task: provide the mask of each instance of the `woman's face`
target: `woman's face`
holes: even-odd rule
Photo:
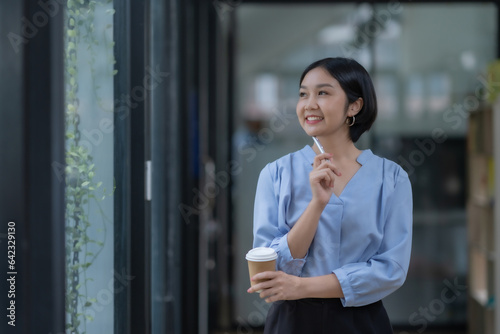
[[[346,95],[337,80],[330,75],[325,69],[319,67],[313,69],[306,74],[301,84],[299,92],[299,98],[296,109],[297,115],[300,123],[305,132],[310,136],[328,136],[337,133],[348,133],[348,126],[346,122],[348,104]]]

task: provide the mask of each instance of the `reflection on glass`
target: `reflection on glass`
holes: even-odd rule
[[[378,119],[394,119],[397,115],[399,110],[398,99],[398,85],[397,78],[392,75],[376,75],[374,78],[374,86],[377,87]]]
[[[429,112],[437,113],[441,112],[449,106],[451,101],[450,102],[451,84],[450,79],[447,73],[441,73],[437,72],[429,75],[427,78],[428,99],[427,100],[428,107]]]
[[[261,108],[265,110],[269,110],[276,106],[278,102],[278,81],[276,77],[272,74],[261,74],[256,78],[255,87],[255,97],[257,105]]]
[[[405,102],[406,115],[411,119],[416,119],[421,118],[425,110],[424,82],[422,76],[418,74],[413,74],[408,77],[406,88],[406,97]]]
[[[65,102],[66,106],[65,119],[66,128],[65,161],[66,189],[65,193],[66,207],[65,216],[66,230],[66,328],[68,333],[113,333],[113,305],[114,283],[116,275],[113,270],[113,233],[112,229],[113,205],[112,193],[113,189],[113,84],[114,64],[112,35],[113,9],[111,0],[91,1],[73,1],[69,0],[65,14]]]

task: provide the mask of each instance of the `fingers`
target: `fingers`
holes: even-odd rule
[[[324,160],[328,161],[332,158],[332,154],[328,153],[323,153],[316,155],[313,162],[313,168],[317,168]]]
[[[277,275],[265,275],[261,276],[259,274],[252,277],[252,281],[262,279],[267,279],[266,281],[256,284],[248,289],[247,292],[250,293],[259,292],[259,296],[261,299],[265,299],[266,303],[270,303],[280,299],[276,292],[275,293],[277,281],[269,277],[277,278]]]
[[[332,162],[330,159],[333,156],[329,153],[323,153],[325,154],[320,154],[315,157],[314,160],[313,165],[313,169],[328,169],[332,170],[335,175],[340,176],[341,176],[341,172],[338,169]]]
[[[256,279],[268,279],[263,282],[256,284],[247,290],[248,293],[259,292],[259,297],[263,299],[268,303],[280,300],[292,300],[302,298],[298,292],[300,290],[300,278],[292,275],[287,274],[281,271],[276,271],[274,272],[266,272],[255,275],[252,278],[252,282]]]
[[[271,279],[279,275],[279,272],[277,271],[267,271],[259,273],[251,277],[252,282],[253,281],[262,280]]]
[[[259,292],[259,295],[262,299],[263,297],[264,291],[267,291],[271,289],[272,285],[267,281],[265,282],[264,282],[256,284],[248,289],[247,290],[248,294],[249,293]],[[269,294],[268,292],[267,294]]]
[[[327,186],[333,188],[334,184],[335,176],[333,171],[329,169],[323,169],[315,172],[311,172],[310,177],[310,181],[314,183],[319,183],[325,186]]]
[[[274,284],[270,281],[280,275],[280,271],[265,271],[267,272],[262,272],[255,275],[251,277],[251,281],[253,281],[266,280],[263,282],[261,282],[250,287],[247,291],[249,293],[257,292],[258,291],[268,289]]]

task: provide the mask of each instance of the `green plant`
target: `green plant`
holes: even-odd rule
[[[66,129],[65,173],[66,183],[66,210],[65,214],[66,226],[66,303],[67,323],[66,328],[69,333],[85,333],[86,322],[94,319],[86,311],[97,300],[86,295],[87,283],[93,279],[87,276],[87,270],[92,264],[103,248],[104,244],[102,240],[94,240],[89,235],[89,230],[93,224],[89,221],[90,201],[94,202],[99,210],[103,221],[103,241],[106,236],[106,218],[99,202],[105,199],[107,192],[103,186],[103,182],[95,180],[96,169],[90,149],[82,144],[81,139],[79,87],[79,51],[85,46],[90,58],[88,63],[92,77],[92,83],[98,105],[103,108],[98,92],[99,88],[95,81],[95,71],[94,67],[96,56],[95,48],[100,46],[94,28],[95,12],[99,5],[109,4],[111,1],[68,0],[66,13],[65,46],[66,111],[65,115]],[[107,43],[106,48],[112,47],[112,43]]]

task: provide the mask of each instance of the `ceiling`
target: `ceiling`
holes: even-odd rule
[[[307,53],[307,48],[318,43],[318,34],[324,28],[331,25],[347,22],[356,8],[356,4],[308,4],[304,5],[284,4],[243,4],[236,8],[237,36],[236,48],[238,57],[238,69],[240,76],[252,73],[257,69],[275,69],[284,61],[302,48]]]

